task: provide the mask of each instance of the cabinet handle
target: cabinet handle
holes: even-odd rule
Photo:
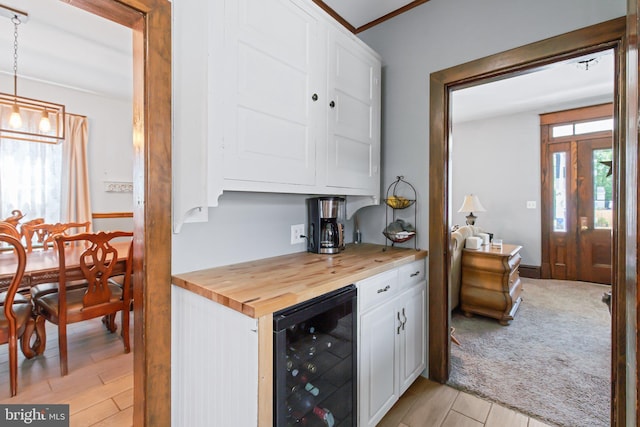
[[[377,293],[382,293],[388,291],[390,289],[390,285],[388,285],[383,288],[377,290]]]
[[[312,96],[312,100],[315,101],[319,100],[318,99],[318,96],[315,92]]]
[[[334,108],[335,106],[335,102],[332,100],[329,104],[330,108]]]
[[[414,277],[420,274],[420,271],[416,271],[416,272],[411,274],[410,277]]]
[[[403,331],[405,330],[405,326],[407,319],[406,315],[405,314],[405,308],[402,308],[403,321],[402,322],[401,326]]]
[[[400,331],[403,326],[403,324],[401,320],[400,319],[400,312],[397,312],[397,318],[399,323],[397,329],[397,333],[399,336],[400,332]]]

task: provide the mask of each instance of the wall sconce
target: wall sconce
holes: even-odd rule
[[[465,196],[463,203],[461,207],[457,212],[464,213],[470,213],[466,217],[466,225],[474,225],[477,217],[473,215],[473,212],[485,212],[486,210],[480,202],[479,198],[476,195],[470,194]]]
[[[18,25],[28,20],[28,13],[0,5],[0,15],[9,17],[14,25],[14,50],[13,55],[14,61],[13,70],[14,90],[13,94],[0,93],[0,137],[30,141],[52,143],[58,143],[65,139],[65,106],[60,104],[17,96],[17,71],[18,49]],[[37,126],[34,125],[37,120]]]

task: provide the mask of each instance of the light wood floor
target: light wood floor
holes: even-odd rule
[[[120,315],[117,319],[118,329],[114,334],[109,333],[98,319],[73,324],[68,326],[68,357],[69,373],[64,378],[60,376],[56,326],[47,323],[47,346],[44,354],[30,360],[25,359],[19,350],[18,395],[10,398],[7,345],[0,346],[0,403],[7,404],[70,404],[70,426],[101,426],[126,427],[132,425],[133,413],[133,352],[124,355],[124,347],[120,335]]]
[[[125,354],[118,330],[115,334],[108,333],[99,319],[69,325],[69,374],[65,377],[60,377],[57,338],[57,331],[53,325],[47,325],[47,349],[43,355],[28,361],[19,353],[19,388],[17,397],[10,398],[9,385],[7,345],[0,346],[0,403],[15,403],[44,404],[65,403],[70,405],[70,425],[80,427],[99,426],[126,427],[132,425],[133,407],[133,353]],[[483,400],[445,385],[441,385],[419,377],[379,424],[381,427],[548,427],[548,425],[506,408]]]
[[[494,403],[489,402],[447,386],[435,383],[420,376],[382,420],[377,427],[542,427],[549,427],[549,425]]]

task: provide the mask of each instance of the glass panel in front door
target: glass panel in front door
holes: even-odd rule
[[[612,149],[608,148],[606,149],[599,149],[593,150],[593,180],[594,220],[593,229],[612,229],[613,198],[612,175]]]
[[[553,199],[553,231],[558,232],[567,232],[567,169],[566,164],[567,156],[565,152],[557,152],[553,154],[553,190],[554,194]]]

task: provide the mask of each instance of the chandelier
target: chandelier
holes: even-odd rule
[[[55,144],[61,142],[65,136],[65,105],[18,96],[17,85],[18,53],[18,28],[20,24],[26,22],[28,18],[27,13],[0,4],[0,15],[9,17],[14,27],[13,66],[13,94],[0,93],[0,138],[6,138],[30,141],[51,143]]]

